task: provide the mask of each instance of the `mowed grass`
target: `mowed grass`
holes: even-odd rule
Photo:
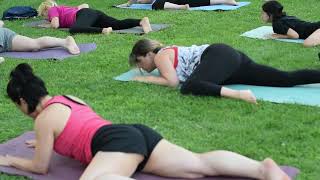
[[[261,0],[252,0],[251,4],[238,10],[225,12],[165,11],[159,11],[127,10],[112,8],[114,4],[125,3],[121,0],[93,0],[89,1],[79,0],[61,0],[58,4],[77,5],[84,3],[89,3],[91,7],[105,12],[109,15],[120,19],[149,17],[152,23],[162,23],[171,24],[170,28],[143,36],[112,34],[107,36],[100,34],[78,34],[74,36],[78,43],[86,43],[95,42],[98,47],[96,51],[60,62],[22,60],[7,58],[5,63],[0,65],[0,142],[4,142],[27,131],[32,130],[33,124],[32,120],[22,114],[6,96],[6,88],[9,72],[19,63],[26,62],[32,65],[36,74],[43,78],[51,95],[64,94],[70,94],[82,98],[94,108],[99,114],[115,123],[143,123],[159,131],[164,137],[173,142],[194,151],[199,152],[222,149],[237,152],[254,159],[261,160],[269,156],[280,164],[298,167],[302,171],[297,179],[320,179],[320,150],[319,146],[320,138],[320,108],[316,107],[288,104],[277,104],[260,101],[258,105],[254,105],[239,101],[223,98],[183,96],[176,90],[170,88],[132,82],[124,83],[111,78],[128,70],[127,58],[134,42],[142,38],[149,38],[158,40],[165,44],[188,45],[220,42],[231,45],[247,54],[257,62],[286,70],[292,70],[300,68],[311,68],[320,69],[320,62],[317,56],[320,47],[310,48],[303,48],[301,44],[286,43],[269,40],[265,41],[239,37],[241,33],[263,25],[260,19]],[[288,14],[297,16],[303,19],[313,21],[319,21],[320,13],[319,8],[320,4],[319,0],[281,0]],[[25,21],[5,22],[6,26],[20,34],[36,38],[41,36],[48,35],[62,38],[68,36],[67,32],[56,30],[26,28],[21,26]],[[11,6],[28,5],[37,8],[41,0],[0,0],[0,13]],[[0,179],[16,180],[25,178],[0,174]]]

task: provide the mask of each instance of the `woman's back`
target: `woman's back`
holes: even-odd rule
[[[58,126],[55,128],[58,133],[56,136],[54,144],[54,150],[58,153],[79,160],[84,163],[88,163],[92,160],[91,149],[91,142],[92,138],[97,130],[101,127],[105,125],[111,124],[111,122],[105,120],[95,113],[90,107],[67,96],[54,96],[45,104],[44,108],[47,108],[56,103],[66,106],[71,110],[69,118],[63,120],[57,119]],[[58,109],[56,113],[60,113]],[[61,111],[65,111],[62,108]]]

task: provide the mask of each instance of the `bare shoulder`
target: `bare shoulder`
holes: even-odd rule
[[[156,63],[159,62],[163,62],[164,60],[168,60],[173,61],[175,53],[174,49],[169,48],[167,49],[161,50],[161,51],[157,53],[155,57],[155,61]]]

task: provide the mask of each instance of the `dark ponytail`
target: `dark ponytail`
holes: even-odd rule
[[[10,75],[9,79],[10,78],[9,82],[7,86],[7,93],[11,100],[16,103],[20,105],[20,98],[24,99],[28,105],[28,113],[30,113],[34,112],[37,106],[40,102],[40,99],[47,95],[48,95],[48,93],[44,83],[41,79],[33,74],[33,71],[29,64],[23,63],[18,65],[15,69],[11,71]]]
[[[270,0],[270,1],[265,2],[262,7],[263,11],[267,13],[269,17],[272,17],[272,20],[273,22],[279,19],[284,16],[286,16],[286,14],[287,13],[283,12],[283,7],[278,1],[274,0]]]

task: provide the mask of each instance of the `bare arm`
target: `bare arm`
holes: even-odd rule
[[[221,96],[231,98],[243,100],[252,103],[257,104],[256,98],[255,97],[253,93],[249,90],[234,90],[229,88],[223,87],[222,87],[220,92]]]
[[[299,38],[299,34],[295,31],[292,29],[290,27],[286,35],[280,34],[272,34],[272,38],[277,39],[277,38],[282,39],[288,38],[289,39],[297,39]]]
[[[140,76],[135,78],[134,80],[142,82],[160,85],[172,87],[177,87],[179,84],[179,80],[177,76],[176,71],[173,66],[172,60],[171,60],[174,55],[174,50],[170,49],[168,49],[163,51],[156,55],[154,61],[157,67],[160,72],[161,76]]]
[[[59,28],[60,24],[59,26],[59,18],[57,17],[53,17],[50,23],[52,28],[56,28],[55,29]]]
[[[55,119],[50,118],[49,114],[53,115],[52,114],[52,110],[48,109],[52,107],[47,107],[49,108],[44,111],[47,111],[40,114],[35,121],[36,141],[37,143],[35,147],[35,153],[33,159],[28,159],[19,157],[11,156],[6,156],[7,162],[8,162],[8,166],[12,166],[19,169],[30,172],[42,174],[46,174],[48,171],[50,161],[53,150],[54,138],[54,125],[53,123]]]

